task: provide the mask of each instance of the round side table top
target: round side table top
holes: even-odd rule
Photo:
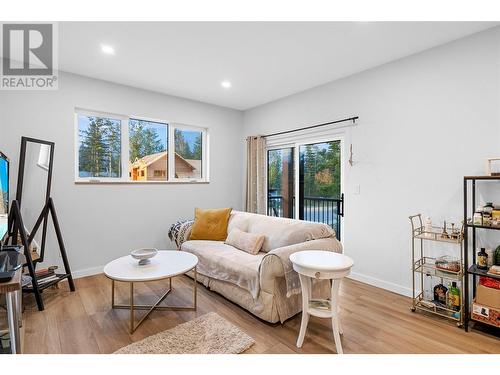
[[[306,251],[300,251],[290,255],[290,261],[298,266],[309,269],[323,271],[339,271],[349,269],[353,266],[354,262],[351,258],[345,255],[329,251],[315,250],[308,250]]]
[[[113,260],[104,267],[104,273],[108,278],[119,281],[132,282],[141,282],[159,280],[172,277],[183,274],[192,269],[198,264],[198,258],[194,255],[190,253],[174,250],[161,250],[157,255],[152,258],[150,263],[145,265],[140,266],[138,261],[129,255]]]

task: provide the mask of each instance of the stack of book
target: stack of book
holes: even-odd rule
[[[58,267],[50,267],[48,268],[40,269],[36,270],[36,278],[39,286],[42,286],[52,282],[59,279],[57,278],[60,278],[56,275],[55,271]]]

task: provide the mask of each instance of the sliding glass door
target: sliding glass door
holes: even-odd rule
[[[294,197],[294,181],[295,177],[294,164],[294,148],[289,147],[278,149],[268,150],[268,199],[267,210],[269,216],[273,216],[289,218],[295,218]]]
[[[341,156],[342,144],[340,139],[334,139],[325,141],[305,143],[297,143],[268,150],[268,190],[267,213],[271,216],[294,218],[310,221],[327,223],[335,230],[339,239],[341,231],[341,218],[343,214],[342,173],[342,163]]]
[[[299,146],[299,202],[298,206],[299,213],[298,217],[303,220],[326,223],[336,230],[338,238],[340,235],[340,220],[342,199],[341,190],[341,149],[340,140],[326,142],[305,144]]]

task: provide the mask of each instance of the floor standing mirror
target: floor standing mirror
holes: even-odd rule
[[[12,244],[23,244],[26,260],[26,266],[32,279],[31,283],[23,287],[23,293],[34,293],[39,311],[44,309],[42,294],[43,290],[52,286],[67,278],[71,292],[75,290],[74,282],[72,277],[60,226],[51,192],[55,143],[34,138],[22,137],[21,142],[16,198],[12,203],[12,207],[9,219],[9,229]],[[48,277],[37,275],[36,268],[38,264],[44,262],[48,231],[50,221],[52,222],[64,269],[60,272],[55,272]]]

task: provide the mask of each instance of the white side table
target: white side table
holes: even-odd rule
[[[348,276],[353,265],[353,260],[345,255],[328,251],[310,250],[293,253],[290,257],[294,270],[299,273],[301,283],[302,295],[302,317],[300,331],[297,342],[297,347],[301,347],[304,339],[310,315],[324,318],[328,318],[332,320],[332,327],[337,353],[342,354],[343,352],[340,337],[342,330],[338,314],[339,294],[340,283],[344,277]],[[331,295],[331,300],[311,299],[311,286],[313,278],[318,279],[327,279],[332,280]]]

